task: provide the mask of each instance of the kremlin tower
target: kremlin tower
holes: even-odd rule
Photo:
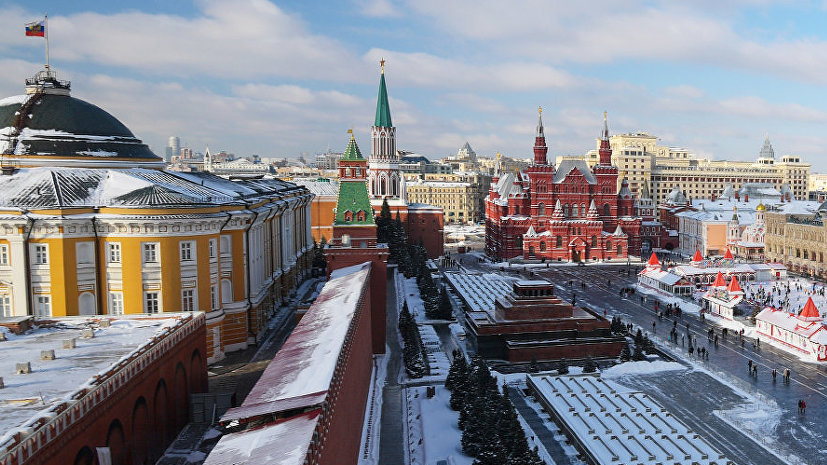
[[[375,119],[374,124],[371,129],[371,136],[372,144],[369,162],[370,168],[369,183],[370,195],[372,199],[404,199],[404,180],[399,167],[400,160],[397,152],[396,143],[395,128],[392,123],[384,71],[384,59],[380,61],[381,72]]]

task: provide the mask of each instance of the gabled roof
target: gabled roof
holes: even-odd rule
[[[564,159],[556,169],[553,178],[554,183],[562,183],[568,175],[575,169],[583,175],[586,181],[590,184],[596,184],[596,178],[591,170],[585,160]]]
[[[702,262],[703,260],[703,258],[698,248],[696,251],[691,260],[693,262]]]
[[[731,260],[734,258],[729,248],[727,248],[726,252],[723,258],[726,259]]]
[[[809,319],[813,318],[817,319],[821,319],[820,313],[814,304],[811,297],[809,297],[807,302],[802,310],[798,316],[801,319]]]
[[[718,287],[722,288],[726,287],[726,282],[724,277],[721,271],[718,271],[715,280],[712,285],[712,287]]]
[[[660,266],[661,264],[658,259],[655,253],[653,252],[650,257],[647,263],[648,266]]]

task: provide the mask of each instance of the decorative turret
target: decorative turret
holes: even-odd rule
[[[590,220],[599,220],[599,215],[594,201],[592,198],[586,217]]]
[[[648,183],[648,181],[644,180],[644,181],[640,196],[641,199],[651,199],[651,195]]]
[[[759,163],[766,164],[774,164],[775,154],[768,135],[767,135],[761,149],[759,153]]]
[[[610,147],[609,138],[609,134],[607,122],[607,113],[608,112],[604,111],[604,121],[600,144],[599,153],[599,164],[608,166],[612,164],[611,159],[612,151]]]
[[[714,281],[711,287],[718,288],[726,288],[726,281],[721,271],[718,271],[718,272]]]
[[[820,314],[811,297],[809,297],[807,302],[802,310],[798,316],[799,319],[805,321],[817,321],[821,320]]]
[[[622,199],[631,199],[632,197],[632,193],[629,187],[628,179],[624,176],[621,183],[621,188],[619,192],[618,191],[618,196]]]
[[[539,107],[538,111],[539,115],[538,120],[538,124],[536,129],[534,151],[534,165],[547,165],[547,156],[548,148],[546,144],[542,119],[542,107]]]
[[[554,210],[552,214],[552,219],[556,220],[560,220],[564,219],[564,216],[562,206],[560,199],[557,199]]]
[[[657,257],[655,253],[653,252],[650,257],[647,263],[646,267],[646,271],[659,271],[663,268]]]
[[[738,294],[744,294],[744,293],[738,282],[737,277],[733,276],[727,288],[727,293],[731,296]]]

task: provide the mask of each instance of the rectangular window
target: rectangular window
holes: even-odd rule
[[[124,311],[123,302],[123,296],[122,292],[110,292],[109,296],[109,300],[110,306],[109,305],[110,314],[115,315],[123,315]]]
[[[0,317],[12,317],[12,312],[10,295],[6,294],[2,294],[0,297]]]
[[[182,291],[182,311],[195,311],[195,306],[194,289],[186,289]]]
[[[217,287],[213,285],[210,289],[211,309],[214,310],[218,308],[218,296]]]
[[[35,252],[35,264],[44,265],[48,264],[48,245],[44,244],[38,244],[34,246]]]
[[[143,243],[143,257],[144,263],[158,263],[158,253],[157,255],[158,243]]]
[[[121,263],[121,244],[118,242],[112,242],[107,244],[107,258],[109,263]]]
[[[159,302],[159,292],[145,292],[144,299],[144,313],[159,313],[160,309]]]
[[[193,261],[193,242],[189,241],[184,241],[180,243],[180,261]]]
[[[209,239],[208,244],[209,258],[216,258],[217,255],[216,250],[217,242],[216,244],[216,239]]]
[[[10,264],[9,255],[9,249],[8,245],[4,244],[0,245],[0,265],[4,266],[8,266]]]
[[[51,317],[51,305],[50,296],[42,295],[37,295],[35,300],[36,304],[35,308],[36,316],[41,317]]]

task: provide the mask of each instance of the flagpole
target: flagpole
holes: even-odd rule
[[[48,17],[47,13],[44,17],[45,40],[46,42],[46,63],[45,67],[48,72],[50,68],[49,57],[49,38]]]

